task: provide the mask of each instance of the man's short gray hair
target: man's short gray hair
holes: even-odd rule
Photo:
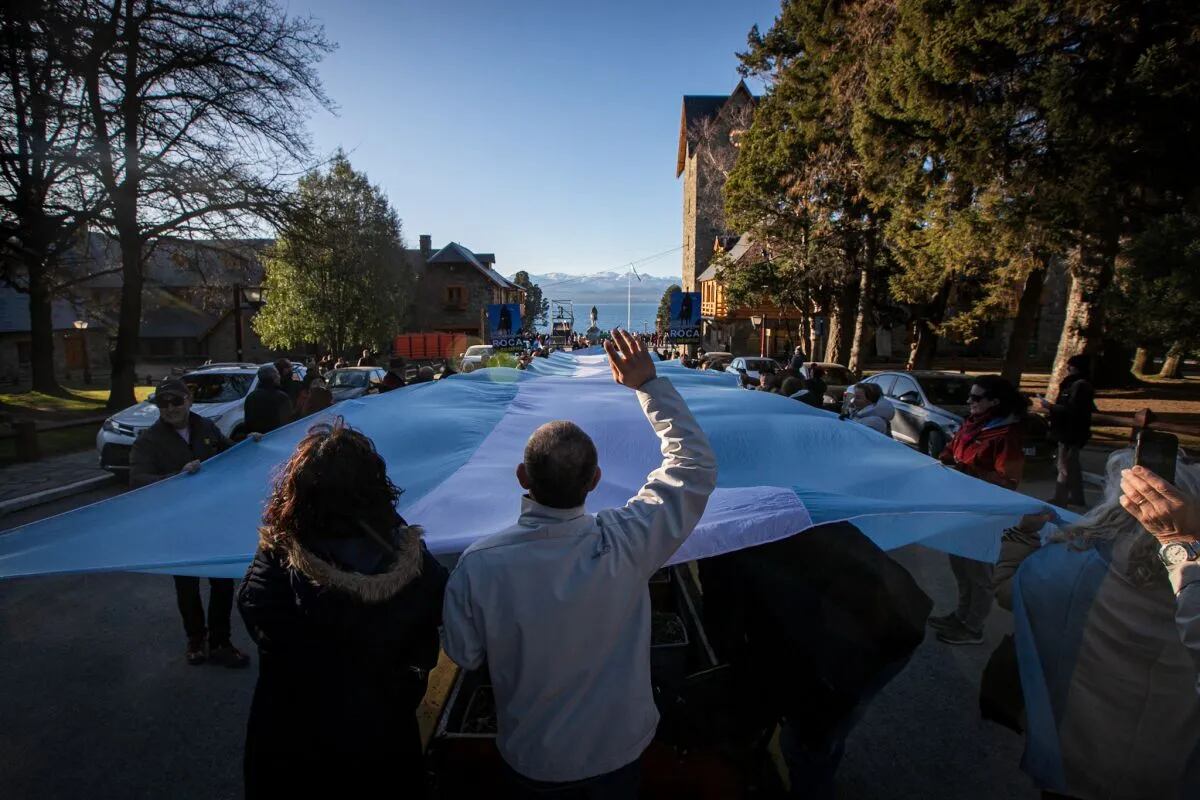
[[[270,364],[266,364],[259,367],[257,374],[260,383],[267,383],[275,385],[279,384],[281,380],[280,373],[274,365]]]
[[[543,424],[530,437],[524,450],[524,461],[530,493],[537,502],[555,508],[573,508],[583,505],[596,471],[598,460],[595,444],[584,431],[572,422],[561,420]]]

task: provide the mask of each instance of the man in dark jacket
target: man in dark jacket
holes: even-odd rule
[[[280,389],[287,394],[293,410],[298,408],[298,399],[302,386],[301,382],[296,379],[292,362],[285,357],[275,360],[274,365],[280,377]]]
[[[1076,355],[1067,360],[1068,376],[1061,382],[1055,404],[1041,398],[1039,405],[1050,413],[1050,438],[1057,443],[1057,476],[1055,493],[1049,502],[1065,508],[1069,504],[1085,507],[1080,452],[1089,439],[1095,392],[1089,380],[1090,356]]]
[[[201,463],[231,446],[230,442],[212,422],[190,411],[192,400],[189,388],[178,378],[167,378],[157,388],[153,399],[160,411],[158,420],[138,436],[132,448],[130,482],[135,489],[181,473],[193,474],[201,468]],[[206,623],[198,576],[174,576],[176,595],[187,638],[186,661],[195,666],[209,660],[232,668],[245,667],[249,662],[248,657],[231,644],[230,621],[235,583],[229,578],[210,578],[210,600]]]
[[[291,401],[286,393],[280,389],[280,375],[275,366],[267,364],[259,368],[257,387],[247,395],[244,404],[244,428],[249,433],[265,434],[291,421],[293,417],[293,410]]]

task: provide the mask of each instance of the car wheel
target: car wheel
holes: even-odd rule
[[[944,432],[939,428],[932,428],[927,430],[923,438],[923,444],[922,451],[934,459],[938,458],[944,450],[948,440]]]

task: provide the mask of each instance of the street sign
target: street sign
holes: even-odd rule
[[[681,344],[700,344],[700,334],[701,295],[697,292],[677,292],[670,295],[670,303],[668,333],[668,338],[672,343]]]
[[[489,344],[498,351],[522,351],[525,345],[522,335],[521,314],[521,305],[513,303],[505,304],[491,304],[487,305],[488,338]]]

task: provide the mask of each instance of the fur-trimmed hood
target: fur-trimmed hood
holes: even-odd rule
[[[396,559],[384,570],[374,574],[365,574],[342,568],[319,556],[303,546],[294,538],[289,537],[283,551],[286,566],[295,570],[319,587],[337,590],[352,595],[369,604],[384,602],[397,594],[421,575],[422,559],[421,541],[423,532],[419,526],[406,526],[398,529],[395,535]]]

